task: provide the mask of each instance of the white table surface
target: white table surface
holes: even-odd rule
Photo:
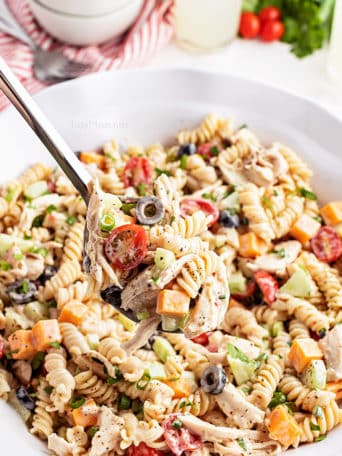
[[[236,39],[232,44],[216,52],[209,54],[192,54],[184,51],[172,43],[146,64],[146,67],[154,68],[177,67],[188,67],[236,75],[260,81],[308,98],[315,101],[329,110],[342,119],[342,86],[331,80],[326,68],[327,53],[326,49],[318,51],[312,55],[303,59],[298,59],[291,53],[288,45],[281,43],[266,44],[259,41],[252,41]]]

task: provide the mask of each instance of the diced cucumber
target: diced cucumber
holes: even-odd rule
[[[25,240],[17,237],[8,235],[6,234],[0,233],[0,255],[4,254],[5,252],[15,245],[17,245],[23,253],[27,252],[34,247],[34,243],[33,242],[29,240]]]
[[[86,340],[88,344],[90,349],[93,350],[97,350],[99,345],[99,336],[96,334],[87,334],[86,336]]]
[[[155,353],[159,358],[164,363],[169,356],[174,356],[176,353],[174,349],[170,343],[165,339],[161,337],[157,336],[154,341],[152,348]]]
[[[118,317],[118,321],[123,325],[126,330],[131,332],[135,331],[136,327],[136,323],[125,316],[124,314],[120,313],[119,313]]]
[[[301,268],[296,271],[280,289],[280,292],[286,293],[299,298],[306,298],[311,296],[312,292],[312,285],[309,274]]]
[[[229,279],[229,287],[230,291],[232,294],[239,293],[244,293],[246,290],[247,285],[247,281],[245,277],[243,275],[241,271],[237,271],[237,272],[232,273]]]
[[[24,196],[29,199],[32,200],[41,196],[49,192],[49,189],[46,181],[44,180],[40,180],[42,181],[37,181],[33,183],[26,188],[24,192]]]
[[[34,301],[25,305],[24,310],[24,312],[27,317],[35,322],[47,318],[49,313],[47,305],[38,301]]]
[[[25,423],[29,420],[31,416],[31,412],[23,406],[23,405],[18,399],[14,390],[11,390],[8,396],[8,401],[9,403],[15,410],[23,420]]]
[[[246,355],[235,346],[229,343],[227,349],[227,358],[236,382],[239,386],[252,378],[258,366],[257,362],[249,359],[247,355]]]
[[[221,202],[222,206],[222,209],[234,209],[237,211],[241,210],[240,209],[240,205],[238,192],[234,192],[229,195]]]
[[[273,325],[271,329],[271,337],[275,337],[278,336],[279,332],[285,330],[283,322],[279,321],[276,321]]]
[[[179,328],[180,320],[179,318],[170,317],[168,316],[162,315],[161,318],[162,325],[162,329],[165,331],[169,331],[171,332],[175,331]]]
[[[8,333],[13,333],[15,330],[20,329],[27,329],[30,327],[30,323],[28,319],[24,315],[20,314],[17,312],[12,308],[6,308],[5,312],[6,326],[5,326]]]
[[[309,364],[305,369],[302,375],[302,380],[305,385],[310,389],[317,390],[324,389],[326,385],[327,373],[325,365],[322,360],[312,360]]]
[[[175,256],[173,252],[169,250],[161,248],[157,248],[156,251],[154,260],[156,265],[159,270],[163,270],[167,268],[169,266],[176,260]]]
[[[149,375],[151,378],[164,379],[166,378],[166,375],[164,367],[160,362],[154,362],[150,363],[147,363],[146,370],[145,368],[145,373]]]

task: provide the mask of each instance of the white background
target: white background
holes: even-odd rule
[[[292,54],[288,45],[281,43],[263,43],[257,40],[246,40],[236,39],[232,44],[212,54],[192,54],[184,51],[172,43],[144,66],[152,68],[179,67],[187,67],[203,69],[210,71],[238,75],[263,82],[289,91],[315,101],[329,110],[342,119],[342,86],[331,79],[326,69],[327,49],[317,51],[312,55],[303,59],[299,59]]]

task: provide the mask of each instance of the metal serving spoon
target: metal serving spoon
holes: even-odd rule
[[[92,178],[62,137],[50,122],[30,95],[9,68],[4,59],[0,57],[0,88],[24,119],[41,141],[56,161],[78,191],[88,205],[90,195],[89,188]],[[133,311],[126,311],[121,308],[119,303],[107,301],[119,311],[135,322],[139,321]],[[88,229],[85,227],[84,239],[87,240],[88,236]]]

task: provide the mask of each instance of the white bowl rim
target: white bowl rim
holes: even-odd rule
[[[31,2],[37,4],[35,5],[57,16],[60,16],[65,18],[81,20],[82,19],[86,20],[97,19],[113,16],[114,14],[121,13],[130,7],[134,4],[139,2],[139,0],[130,0],[130,2],[113,10],[109,11],[99,14],[86,15],[66,13],[55,9],[48,6],[42,3],[38,0],[30,0]]]

